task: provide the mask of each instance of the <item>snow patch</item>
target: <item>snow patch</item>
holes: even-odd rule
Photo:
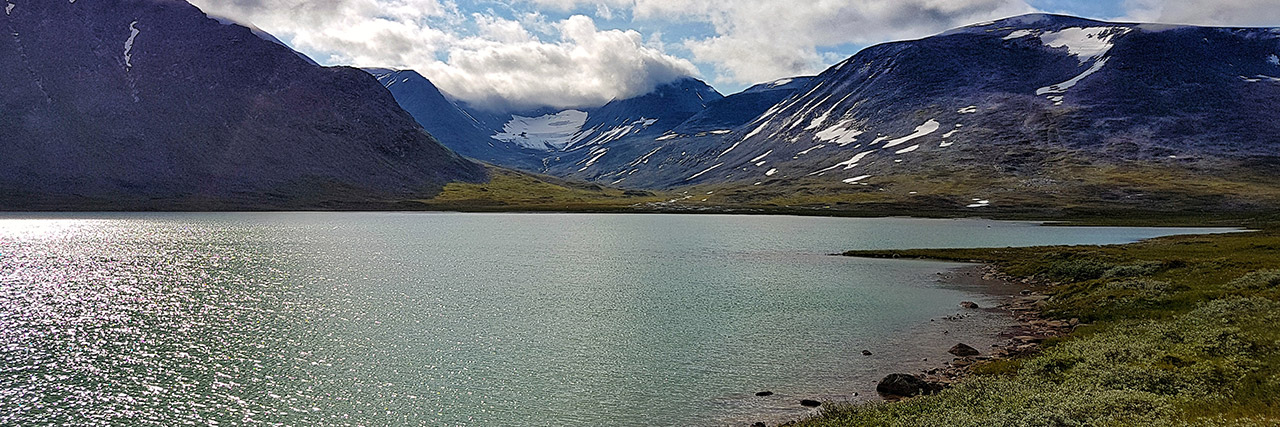
[[[855,124],[853,119],[846,119],[822,131],[818,132],[815,136],[819,141],[826,142],[834,142],[841,146],[847,145],[856,141],[858,136],[865,132],[854,128]]]
[[[827,146],[823,144],[819,144],[797,153],[796,156],[806,155],[807,154],[814,150],[819,149],[826,147]]]
[[[939,147],[944,148],[952,146],[955,143],[945,141],[940,143]]]
[[[849,184],[853,184],[858,182],[872,177],[872,175],[863,175],[861,176],[860,176],[843,180],[842,182]]]
[[[756,135],[761,133],[770,123],[767,119],[766,121],[745,136],[744,136],[742,140],[746,140]]]
[[[829,116],[830,110],[822,115],[814,119],[804,130],[809,131],[816,129],[825,123]]]
[[[1273,65],[1280,66],[1280,56],[1275,55],[1277,54],[1273,54],[1268,56],[1267,61]],[[12,5],[10,5],[10,8],[12,8]]]
[[[732,151],[743,142],[743,140],[739,140],[727,149],[718,155],[717,158],[718,158]]]
[[[723,163],[719,163],[693,175],[686,179],[686,181],[692,180],[697,178],[723,165]]]
[[[957,109],[957,113],[962,114],[972,114],[978,112],[978,107],[976,106],[967,106],[969,107],[962,108],[958,110]]]
[[[721,135],[728,134],[732,132],[732,130],[714,130],[709,132],[712,134]]]
[[[769,150],[763,154],[750,160],[751,163],[759,162],[770,154],[771,154],[773,150]]]
[[[773,168],[771,169],[764,174],[767,176],[771,176],[775,175],[778,171],[778,169],[777,168]]]
[[[868,155],[874,152],[874,150],[858,153],[849,160],[845,161],[824,169],[812,173],[809,175],[815,175],[819,174],[842,167],[846,170],[856,167],[860,161]]]
[[[603,148],[596,152],[595,152],[593,157],[586,161],[586,163],[583,167],[578,170],[580,173],[584,171],[595,164],[598,160],[606,154],[610,150],[607,148]]]
[[[1266,81],[1275,82],[1280,82],[1280,78],[1276,77],[1269,76],[1263,75],[1259,75],[1249,78],[1244,76],[1240,76],[1240,78],[1247,82],[1254,83]]]
[[[131,63],[132,51],[136,38],[140,34],[140,30],[136,26],[139,20],[135,20],[130,23],[129,28],[131,34],[124,44],[124,55],[126,67],[131,69],[132,65]]]
[[[1050,32],[1040,35],[1041,41],[1047,46],[1054,48],[1067,48],[1070,55],[1076,56],[1082,65],[1091,60],[1102,57],[1113,47],[1112,39],[1131,31],[1127,27],[1093,27],[1087,28],[1073,27],[1054,32]]]
[[[918,144],[896,151],[895,154],[904,154],[912,152],[917,150],[920,148],[920,144]]]
[[[950,137],[957,133],[960,129],[961,128],[956,128],[942,135],[941,137],[945,139]]]
[[[637,166],[641,164],[647,164],[650,157],[656,153],[664,147],[658,147],[645,155],[639,158],[628,165],[629,167],[633,167]]]
[[[1037,34],[1030,30],[1023,29],[1021,30],[1017,30],[1012,32],[1007,36],[1002,39],[1004,40],[1011,40],[1025,37]]]
[[[940,123],[931,119],[916,128],[914,133],[901,138],[895,139],[888,142],[884,145],[884,148],[890,148],[910,141],[930,134],[936,131],[940,128]]]
[[[768,86],[770,87],[776,87],[785,85],[790,83],[794,80],[790,78],[783,78],[785,79],[780,79],[773,82]]]
[[[6,14],[7,15],[11,15],[16,5],[12,3],[7,3],[5,10]]]
[[[1064,82],[1049,86],[1037,89],[1036,95],[1055,94],[1059,94],[1064,93],[1084,79],[1102,69],[1108,61],[1109,58],[1104,58],[1095,62],[1089,69],[1078,75]],[[1059,98],[1055,103],[1061,101]]]
[[[574,110],[567,110],[556,114],[551,114],[538,117],[527,117],[515,115],[503,126],[503,131],[490,137],[505,142],[513,143],[527,148],[550,151],[561,149],[570,143],[585,124],[589,115],[585,112]]]
[[[981,208],[990,206],[991,202],[988,200],[973,199],[974,203],[965,206],[968,208]]]
[[[656,140],[654,141],[664,141],[674,139],[682,136],[679,134],[672,134],[665,135],[654,139]]]
[[[576,134],[562,149],[567,150],[572,147],[586,141],[584,145],[601,145],[624,137],[630,134],[640,132],[657,122],[657,119],[642,118],[641,119],[606,130],[597,134],[596,128],[586,131],[582,131]],[[591,138],[594,134],[595,138]]]

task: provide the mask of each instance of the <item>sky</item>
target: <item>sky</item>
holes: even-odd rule
[[[1280,0],[620,0],[189,0],[210,14],[257,26],[325,65],[415,69],[453,97],[484,109],[505,110],[550,106],[560,108],[589,107],[646,93],[658,85],[684,77],[700,78],[727,95],[758,83],[794,76],[816,74],[866,47],[883,42],[924,37],[964,25],[1026,13],[1039,12],[1060,13],[1096,19],[1208,25],[1280,27]]]

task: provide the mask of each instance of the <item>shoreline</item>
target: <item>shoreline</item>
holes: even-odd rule
[[[968,277],[957,277],[958,281],[1001,280],[1026,288],[996,306],[1020,325],[1004,333],[1006,340],[985,357],[954,358],[929,379],[952,384],[944,389],[921,385],[923,381],[897,377],[898,390],[926,389],[933,392],[896,402],[830,406],[809,418],[791,422],[790,426],[838,427],[860,425],[924,425],[921,420],[946,420],[957,425],[1033,424],[1048,419],[1076,425],[1270,425],[1280,422],[1280,388],[1265,380],[1276,377],[1276,325],[1280,320],[1280,235],[1275,224],[1265,224],[1255,232],[1151,238],[1128,244],[1015,248],[848,251],[843,256],[929,260],[979,263]]]
[[[973,345],[981,354],[972,356],[931,359],[907,359],[897,363],[911,368],[882,372],[880,378],[893,374],[908,374],[936,387],[948,388],[974,374],[974,370],[984,365],[1031,355],[1040,351],[1044,341],[1065,336],[1084,324],[1049,320],[1043,317],[1040,308],[1049,297],[1039,291],[1052,287],[1054,283],[1042,282],[1003,273],[994,264],[982,262],[950,269],[941,273],[936,283],[942,287],[963,289],[988,302],[988,305],[964,306],[974,301],[957,301],[957,313],[938,319],[930,319],[925,329],[932,332],[943,331],[942,336],[924,339],[934,348],[948,348],[958,343],[969,344],[958,338],[952,338],[949,325],[963,324],[972,328],[983,328],[981,322],[965,322],[978,312],[1006,321],[996,329],[981,329],[975,333],[991,338],[985,345]],[[821,415],[827,408],[851,405],[869,405],[906,400],[917,396],[894,396],[873,391],[880,380],[878,377],[865,392],[862,387],[852,393],[853,398],[843,401],[825,401],[807,415],[775,424],[757,423],[751,426],[790,426]],[[975,335],[972,329],[967,335]]]
[[[1039,291],[1051,287],[1052,283],[1037,282],[1027,278],[1021,278],[1003,273],[993,264],[983,263],[953,270],[957,274],[943,279],[960,285],[1001,289],[992,293],[1000,302],[994,307],[978,307],[970,309],[997,313],[1011,320],[1013,324],[994,334],[1001,339],[989,348],[978,348],[981,354],[973,356],[958,356],[939,367],[915,375],[926,382],[947,387],[973,374],[973,370],[986,364],[1029,355],[1039,351],[1044,340],[1066,336],[1082,325],[1076,318],[1066,322],[1046,319],[1042,314],[1041,308],[1049,296]],[[881,396],[887,401],[901,400],[904,396],[890,396]]]
[[[809,409],[807,413],[784,416],[762,414],[735,417],[734,422],[754,426],[789,426],[820,415],[827,408],[852,405],[864,405],[899,401],[910,397],[880,394],[876,390],[878,383],[889,374],[910,374],[930,384],[947,387],[970,376],[974,368],[986,364],[1034,353],[1045,339],[1065,335],[1069,330],[1050,327],[1045,319],[1040,317],[1035,302],[1048,298],[1035,290],[1048,285],[1021,280],[999,273],[992,264],[943,261],[968,265],[943,269],[930,286],[940,289],[961,290],[973,297],[955,301],[952,314],[922,320],[916,325],[904,326],[901,340],[864,346],[871,354],[862,357],[896,357],[889,363],[896,367],[878,371],[864,383],[849,383],[843,395],[801,396],[782,393],[771,397],[781,397],[800,408],[798,398],[820,401],[822,406]],[[960,343],[973,346],[982,353],[976,356],[957,357],[947,352],[951,347]],[[977,308],[965,307],[965,303],[977,303]],[[1031,291],[1032,295],[1023,295],[1023,291]]]

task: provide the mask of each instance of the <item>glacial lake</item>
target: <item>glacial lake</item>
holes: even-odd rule
[[[1000,315],[976,316],[939,327],[963,300],[990,301],[981,291],[940,282],[938,276],[962,265],[927,261],[855,259],[828,255],[850,249],[973,247],[1123,243],[1162,235],[1218,232],[1222,229],[1047,227],[1031,223],[976,220],[868,219],[747,216],[376,213],[211,213],[207,214],[6,214],[0,221],[0,425],[442,425],[460,426],[747,425],[755,421],[775,422],[810,413],[797,399],[857,400],[884,374],[942,364],[945,349],[961,338],[981,344],[1003,320]]]

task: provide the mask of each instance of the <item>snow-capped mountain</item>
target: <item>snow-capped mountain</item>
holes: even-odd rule
[[[499,165],[568,177],[617,183],[664,147],[713,146],[778,102],[804,87],[811,77],[797,77],[756,85],[742,92],[726,97],[700,80],[687,78],[663,85],[641,96],[613,101],[599,107],[564,110],[543,109],[513,112],[492,112],[471,108],[461,101],[451,100],[417,72],[369,69],[422,125],[449,147],[465,155]],[[636,186],[649,185],[653,182],[639,182]]]
[[[548,162],[548,172],[557,175],[601,182],[607,184],[640,188],[677,186],[681,183],[670,184],[671,178],[687,167],[686,161],[692,159],[688,154],[711,149],[738,135],[737,130],[781,100],[793,95],[806,84],[810,77],[795,77],[757,85],[741,92],[707,102],[704,108],[673,126],[657,127],[646,133],[633,133],[599,144],[586,144],[579,146],[575,156],[560,156],[557,162]]]
[[[668,188],[715,183],[759,184],[824,183],[851,188],[874,187],[889,177],[957,174],[1035,180],[1052,173],[1048,186],[1069,182],[1070,167],[1132,163],[1181,169],[1224,170],[1237,162],[1280,157],[1280,78],[1280,29],[1222,28],[1103,22],[1058,15],[1034,14],[968,26],[923,39],[874,45],[813,77],[799,77],[771,82],[722,98],[692,79],[680,90],[665,89],[637,99],[620,101],[595,109],[481,116],[490,139],[517,145],[538,154],[538,172],[635,188]],[[671,99],[685,100],[673,110]]]
[[[735,181],[768,183],[777,179],[817,179],[856,185],[874,185],[879,175],[934,174],[979,167],[999,175],[1031,176],[1063,164],[1112,163],[1129,160],[1183,166],[1280,155],[1280,113],[1274,107],[1280,100],[1280,30],[1109,23],[1055,15],[1035,14],[969,26],[920,40],[890,43],[870,47],[829,69],[808,83],[802,93],[778,103],[715,148],[683,154],[683,177],[666,174],[665,185]]]
[[[440,146],[369,74],[353,68],[319,66],[260,32],[233,22],[211,18],[192,5],[178,0],[56,1],[9,0],[0,21],[0,73],[4,80],[0,105],[0,209],[241,209],[370,206],[381,201],[430,196],[448,181],[484,181],[485,169]]]
[[[709,106],[725,98],[718,92],[698,79],[686,78],[658,86],[648,93],[636,97],[615,100],[598,107],[561,110],[543,108],[526,111],[508,111],[496,112],[473,108],[463,102],[450,99],[427,79],[412,70],[368,69],[424,127],[449,147],[462,154],[494,164],[537,172],[577,177],[590,170],[612,150],[634,151],[627,141],[640,141],[646,146],[662,135],[683,124],[693,116],[706,112]]]

